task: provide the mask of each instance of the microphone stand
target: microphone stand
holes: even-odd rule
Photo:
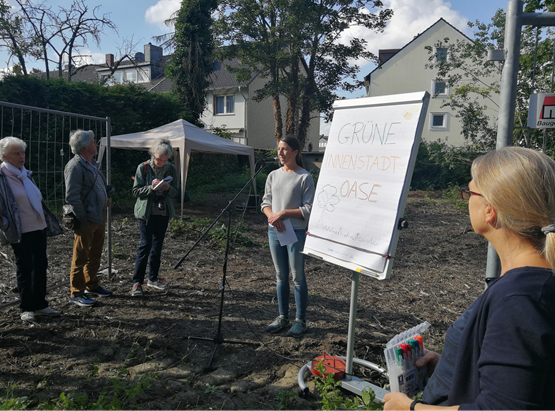
[[[174,269],[178,268],[190,253],[200,242],[227,210],[228,212],[228,217],[226,243],[225,253],[223,267],[223,271],[220,301],[220,306],[218,324],[218,328],[216,334],[213,338],[186,336],[183,337],[194,340],[211,341],[215,344],[209,360],[203,371],[208,372],[213,371],[212,362],[216,353],[218,346],[224,343],[231,344],[241,344],[246,345],[259,346],[259,343],[245,342],[233,340],[225,340],[221,333],[226,280],[227,272],[227,264],[230,245],[231,217],[231,206],[233,203],[246,188],[256,177],[264,167],[264,163],[245,185],[227,205],[193,245],[181,259],[175,264]]]

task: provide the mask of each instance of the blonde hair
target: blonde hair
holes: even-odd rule
[[[543,234],[541,228],[555,223],[555,162],[543,153],[529,149],[517,147],[506,147],[492,151],[485,155],[477,158],[472,165],[471,171],[473,180],[484,200],[493,206],[497,213],[497,227],[507,229],[530,241],[550,264],[555,269],[555,233]]]

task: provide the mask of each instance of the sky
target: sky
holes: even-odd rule
[[[457,0],[449,2],[442,0],[383,0],[384,7],[393,9],[394,14],[383,33],[377,34],[358,28],[351,28],[347,36],[364,37],[368,42],[369,50],[377,55],[379,49],[401,48],[415,36],[429,27],[439,19],[443,18],[471,38],[473,33],[467,26],[468,21],[476,21],[489,22],[499,8],[506,10],[507,0]],[[100,48],[93,44],[80,50],[80,54],[86,56],[89,62],[102,63],[105,59],[105,54],[111,53],[119,58],[123,44],[131,42],[138,45],[134,51],[143,51],[143,45],[149,42],[156,44],[151,37],[172,32],[173,28],[167,26],[163,23],[180,7],[181,0],[85,0],[89,6],[100,5],[99,13],[109,13],[110,18],[118,28],[118,32],[107,31],[102,38]],[[361,68],[359,77],[362,78],[375,68],[372,63],[365,61],[356,61]],[[72,0],[45,0],[46,4],[51,5],[54,11],[60,6],[68,7]],[[13,66],[13,62],[8,61],[8,55],[0,49],[0,68]],[[322,122],[320,133],[328,135],[329,125]],[[344,97],[360,97],[365,94],[362,89]],[[41,68],[41,64],[30,64],[30,67],[37,67]]]

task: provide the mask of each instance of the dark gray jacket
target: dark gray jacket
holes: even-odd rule
[[[0,244],[4,245],[10,243],[20,243],[22,235],[21,222],[17,204],[8,181],[2,169],[0,167],[0,216],[2,216],[0,238]],[[47,225],[46,230],[46,236],[52,236],[62,234],[63,230],[59,224],[57,219],[53,213],[47,207],[43,200],[42,207]],[[28,178],[35,183],[31,176],[33,172],[27,171]]]
[[[66,187],[66,202],[72,206],[73,212],[80,221],[88,221],[100,224],[104,224],[104,219],[103,215],[105,208],[104,204],[101,204],[101,200],[94,189],[95,179],[95,173],[84,164],[85,160],[77,153],[66,165],[64,171],[64,175]],[[99,169],[97,178],[101,179],[106,187],[106,181],[104,176]],[[110,189],[107,189],[108,198],[113,194]]]

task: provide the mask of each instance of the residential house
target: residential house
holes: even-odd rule
[[[468,37],[442,18],[400,49],[379,50],[379,66],[365,77],[367,96],[378,96],[423,91],[428,91],[431,96],[428,111],[422,133],[422,139],[426,141],[436,141],[440,139],[452,145],[460,146],[466,143],[462,134],[462,122],[455,116],[456,112],[447,107],[441,107],[452,92],[446,82],[438,80],[436,71],[424,67],[429,61],[430,55],[426,47],[431,45],[437,55],[435,59],[448,58],[447,49],[435,48],[438,43],[448,38],[451,44],[458,40],[465,41],[473,41]],[[498,114],[497,102],[486,101],[487,113],[491,118],[497,118]]]
[[[210,86],[207,93],[207,102],[205,110],[200,120],[204,125],[206,130],[217,128],[224,128],[230,132],[234,141],[259,149],[276,149],[273,106],[272,99],[267,98],[260,102],[252,100],[256,91],[263,87],[266,81],[258,73],[253,73],[250,79],[240,82],[235,79],[235,74],[228,71],[227,67],[239,68],[239,60],[232,60],[223,62],[215,62],[215,71],[210,77]],[[106,64],[96,68],[98,79],[105,79],[109,84],[124,83],[136,83],[153,92],[170,92],[173,83],[164,75],[164,69],[170,60],[172,56],[164,56],[162,48],[149,43],[144,46],[144,53],[137,53],[133,59],[123,60],[115,69],[114,56],[110,54],[106,54]],[[319,121],[318,116],[314,116],[309,131],[309,135],[306,142],[305,151],[318,151],[319,129]],[[282,102],[284,113],[286,108],[285,101]]]
[[[135,53],[134,58],[128,58],[122,59],[116,67],[113,54],[106,54],[106,64],[96,69],[98,78],[105,81],[110,84],[136,83],[143,86],[149,91],[162,93],[171,91],[171,82],[165,76],[165,67],[172,56],[163,56],[163,48],[149,43],[144,46],[144,53],[140,52]]]
[[[273,103],[272,98],[267,98],[259,102],[253,100],[253,96],[263,87],[267,80],[254,72],[248,80],[239,82],[235,79],[235,74],[229,72],[227,68],[240,68],[239,60],[235,59],[228,61],[215,63],[215,69],[210,78],[210,85],[207,95],[207,106],[201,118],[207,130],[224,127],[233,134],[231,139],[258,149],[276,149]],[[304,150],[308,152],[318,151],[319,131],[319,120],[315,114],[310,127]],[[281,99],[282,113],[286,111],[286,104],[285,99]]]

